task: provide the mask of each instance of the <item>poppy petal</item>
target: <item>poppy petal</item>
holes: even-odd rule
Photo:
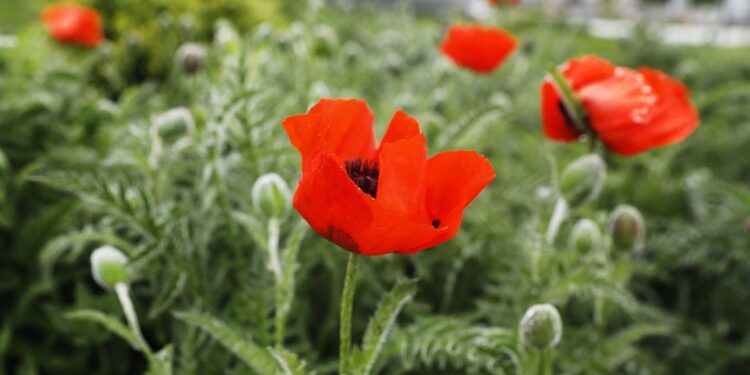
[[[512,54],[517,47],[517,42],[514,36],[504,30],[497,28],[486,27],[479,25],[454,25],[449,29],[445,38],[440,47],[441,52],[459,66],[465,67],[479,73],[488,74],[492,72]]]
[[[615,74],[616,66],[612,64],[608,61],[595,56],[589,55],[577,59],[573,59],[566,63],[562,68],[562,73],[574,91],[593,83],[607,78]]]
[[[425,137],[422,133],[416,120],[402,111],[396,111],[381,142],[378,152],[379,177],[377,197],[378,203],[398,212],[408,213],[411,218],[427,222],[427,218],[424,208],[424,180],[427,150]]]
[[[462,217],[463,211],[480,192],[495,178],[495,173],[489,161],[484,157],[473,151],[450,151],[435,155],[428,160],[427,165],[426,188],[426,200],[427,210],[436,228],[446,227],[450,229],[442,236],[436,240],[441,242],[448,240],[458,232]]]
[[[374,155],[375,147],[373,128],[374,116],[364,101],[354,99],[348,100],[322,99],[306,114],[288,117],[282,124],[286,131],[291,142],[300,153],[303,160],[303,172],[309,165],[308,161],[321,153],[331,153],[343,160],[362,159],[370,159]]]
[[[303,174],[294,197],[294,207],[317,233],[349,251],[358,252],[362,251],[359,236],[363,229],[369,227],[373,221],[373,204],[374,200],[362,192],[351,180],[343,167],[343,162],[328,154],[320,154],[310,162],[310,167]]]
[[[547,79],[543,82],[541,96],[543,129],[546,136],[550,139],[561,142],[571,142],[577,140],[580,135],[577,131],[563,114],[561,110],[561,106],[562,100],[555,86],[551,81]]]

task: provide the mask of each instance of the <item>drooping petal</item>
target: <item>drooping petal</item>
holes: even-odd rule
[[[390,253],[401,253],[405,254],[417,252],[433,246],[444,241],[438,241],[438,237],[448,230],[447,228],[435,229],[432,225],[408,217],[402,213],[391,210],[383,205],[376,205],[374,209],[374,218],[372,224],[360,233],[361,242],[363,246],[359,249],[361,254],[371,256],[382,255]]]
[[[605,79],[615,74],[616,66],[605,60],[596,56],[589,55],[577,59],[573,59],[567,62],[562,68],[562,73],[574,91],[576,91],[588,85]]]
[[[428,160],[427,165],[426,188],[426,198],[427,210],[435,227],[448,229],[442,236],[436,239],[438,243],[450,239],[458,232],[464,210],[473,200],[495,177],[495,173],[489,161],[484,157],[473,151],[450,151],[435,155]]]
[[[486,27],[479,25],[454,25],[449,30],[440,47],[442,53],[460,66],[468,68],[476,72],[487,74],[492,72],[514,52],[517,46],[517,41],[511,34],[502,29]]]
[[[289,117],[283,122],[283,126],[287,133],[291,142],[300,153],[303,160],[303,171],[309,166],[309,161],[321,153],[332,153],[343,160],[360,159],[369,159],[373,157],[375,150],[373,127],[374,116],[364,101],[353,99],[348,100],[330,99],[322,99],[306,114]]]
[[[553,82],[547,79],[543,83],[541,93],[541,107],[544,134],[550,139],[561,142],[571,142],[577,140],[580,135],[578,132],[564,115],[561,108],[561,98]]]
[[[320,154],[311,160],[309,168],[303,174],[294,197],[294,207],[317,233],[349,251],[358,252],[362,251],[362,243],[359,235],[363,229],[369,227],[373,221],[373,199],[362,192],[348,176],[343,167],[343,161],[337,160],[335,156],[328,154]]]

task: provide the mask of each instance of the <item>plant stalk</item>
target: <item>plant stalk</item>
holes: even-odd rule
[[[340,318],[340,343],[339,366],[339,373],[343,375],[348,373],[348,368],[351,346],[351,326],[353,299],[356,282],[356,275],[358,267],[358,256],[353,253],[349,253],[341,299]]]
[[[129,327],[136,337],[143,352],[151,362],[153,359],[153,352],[143,336],[140,327],[136,313],[131,299],[129,295],[129,286],[125,283],[117,283],[114,288],[121,305]]]

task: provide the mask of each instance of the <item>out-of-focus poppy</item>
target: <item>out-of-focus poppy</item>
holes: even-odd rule
[[[449,30],[440,47],[442,53],[460,66],[465,67],[479,73],[488,74],[492,72],[515,51],[518,42],[510,33],[498,28],[486,27],[479,25],[454,25]]]
[[[650,68],[630,69],[616,66],[605,60],[594,56],[586,56],[566,63],[559,71],[574,96],[573,100],[583,109],[581,124],[576,123],[573,110],[565,100],[559,83],[549,76],[543,81],[541,89],[543,126],[545,135],[550,139],[561,142],[576,141],[584,132],[589,132],[603,142],[605,146],[614,152],[623,155],[633,155],[650,149],[675,143],[685,139],[697,128],[699,121],[697,112],[689,99],[689,91],[684,85],[661,72]]]
[[[426,141],[416,120],[401,111],[396,112],[379,146],[375,146],[373,127],[374,116],[364,101],[354,99],[346,100],[322,99],[308,113],[289,117],[282,123],[290,140],[302,156],[302,176],[294,197],[294,206],[317,233],[347,250],[369,256],[393,253],[415,253],[451,239],[459,230],[464,209],[496,176],[488,160],[474,151],[449,151],[427,158]]]
[[[103,40],[103,34],[101,24],[101,17],[96,10],[81,5],[64,3],[66,4],[54,4],[47,7],[43,12],[41,16],[42,22],[52,37],[59,42],[69,44],[75,44],[90,48],[96,47]]]

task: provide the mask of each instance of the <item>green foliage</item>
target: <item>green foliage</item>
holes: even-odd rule
[[[138,3],[126,1],[102,4],[105,14],[122,20],[109,24],[114,50],[82,51],[55,45],[36,27],[19,33],[17,47],[0,49],[0,147],[10,166],[3,172],[0,233],[0,300],[0,360],[9,373],[102,374],[162,373],[191,374],[336,373],[338,308],[346,254],[316,235],[293,213],[278,223],[280,274],[271,270],[270,223],[254,211],[250,189],[262,174],[276,172],[292,187],[299,176],[299,160],[279,125],[286,116],[303,112],[321,96],[366,98],[376,115],[376,132],[381,135],[393,111],[401,107],[420,121],[432,154],[449,149],[475,149],[489,157],[499,176],[466,211],[461,233],[448,243],[420,254],[361,259],[353,315],[353,337],[365,337],[352,362],[358,373],[451,374],[519,373],[535,368],[540,356],[521,347],[514,328],[529,305],[552,302],[561,313],[565,333],[554,353],[554,373],[741,373],[750,361],[750,306],[737,302],[750,299],[750,241],[745,224],[750,214],[750,160],[742,158],[750,141],[747,50],[662,46],[646,33],[626,42],[603,41],[521,9],[504,8],[490,21],[519,35],[521,48],[496,74],[481,77],[457,68],[439,55],[436,45],[448,19],[421,19],[404,12],[321,9],[299,5],[306,17],[286,25],[233,28],[228,21],[219,22],[211,45],[208,28],[224,2]],[[538,89],[546,68],[585,53],[596,53],[626,66],[651,65],[686,81],[704,124],[686,142],[627,159],[605,155],[608,175],[599,198],[570,211],[553,243],[542,238],[555,202],[555,173],[586,152],[586,145],[548,143],[540,133]],[[151,363],[129,346],[128,330],[111,317],[120,314],[117,300],[93,283],[87,259],[91,249],[108,244],[123,250],[132,261],[131,290],[147,342],[163,349]],[[613,250],[609,240],[585,253],[566,245],[574,223],[586,217],[603,229],[608,213],[618,204],[631,204],[643,212],[648,232],[641,254]],[[188,77],[173,71],[152,83],[133,83],[168,69],[177,42],[195,38],[205,40],[209,56],[204,72]],[[186,108],[194,120],[194,130],[166,134],[159,131],[159,116],[176,107]],[[191,26],[194,35],[179,26],[183,10],[207,16]],[[419,278],[419,295],[411,281],[388,292],[403,276]],[[134,77],[124,80],[110,70],[130,66]],[[129,46],[129,33],[151,36]],[[79,319],[106,325],[119,338]],[[158,50],[152,67],[145,49]],[[74,320],[61,318],[70,310],[80,311]],[[236,17],[266,17],[234,11]]]

